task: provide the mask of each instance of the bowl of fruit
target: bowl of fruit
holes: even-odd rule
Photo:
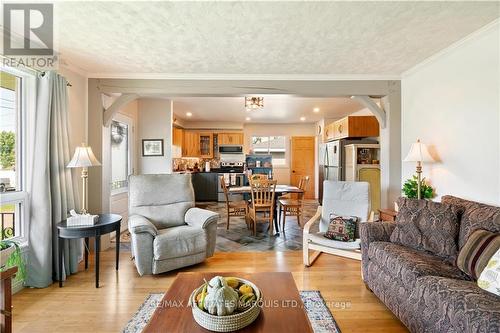
[[[262,294],[259,288],[251,282],[241,278],[216,276],[209,281],[206,281],[199,287],[192,292],[189,301],[195,321],[204,328],[212,331],[221,332],[228,332],[237,330],[247,326],[253,322],[259,315],[261,308]]]

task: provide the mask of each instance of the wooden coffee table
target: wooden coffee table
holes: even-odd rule
[[[238,332],[313,332],[304,307],[291,273],[285,272],[272,272],[268,273],[179,273],[168,291],[157,308],[143,332],[211,332],[198,325],[193,318],[192,309],[187,304],[192,291],[203,283],[203,278],[209,280],[216,275],[241,277],[254,283],[260,288],[263,294],[263,307],[259,316],[253,323]]]

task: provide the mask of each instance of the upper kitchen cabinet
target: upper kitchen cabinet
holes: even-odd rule
[[[195,131],[193,131],[185,130],[184,133],[183,137],[182,150],[182,156],[185,157],[200,157],[200,142],[199,133]]]
[[[243,133],[219,133],[218,136],[218,145],[243,145],[244,143],[244,137]]]
[[[183,146],[183,139],[184,133],[183,129],[175,127],[173,129],[173,138],[172,143],[174,146],[181,147]]]
[[[349,138],[378,137],[379,135],[379,125],[376,117],[372,116],[348,116],[332,123],[326,126],[325,133],[328,141]]]
[[[204,158],[213,158],[214,154],[213,153],[213,133],[201,132],[199,134],[198,132],[199,144],[199,157]]]
[[[184,140],[183,135],[184,137],[183,129],[175,127],[173,127],[172,134],[172,157],[175,158],[181,158],[183,153],[183,142]]]

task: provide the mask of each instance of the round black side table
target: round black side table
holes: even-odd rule
[[[96,288],[99,288],[99,266],[100,244],[100,236],[115,231],[116,233],[116,271],[119,267],[120,232],[122,216],[115,214],[99,214],[98,220],[94,225],[88,226],[67,226],[66,220],[63,221],[57,224],[58,234],[58,246],[59,272],[59,287],[63,286],[62,275],[64,244],[64,239],[74,239],[85,238],[85,270],[88,266],[89,237],[94,237],[95,241],[95,284]]]

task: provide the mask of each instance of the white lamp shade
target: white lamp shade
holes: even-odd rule
[[[98,161],[92,151],[91,147],[87,146],[81,146],[76,148],[74,155],[72,159],[68,164],[67,167],[70,168],[84,167],[99,166],[102,164]]]
[[[422,143],[419,140],[415,143],[413,143],[408,154],[404,160],[406,162],[434,162],[433,158],[430,154],[426,145]]]

